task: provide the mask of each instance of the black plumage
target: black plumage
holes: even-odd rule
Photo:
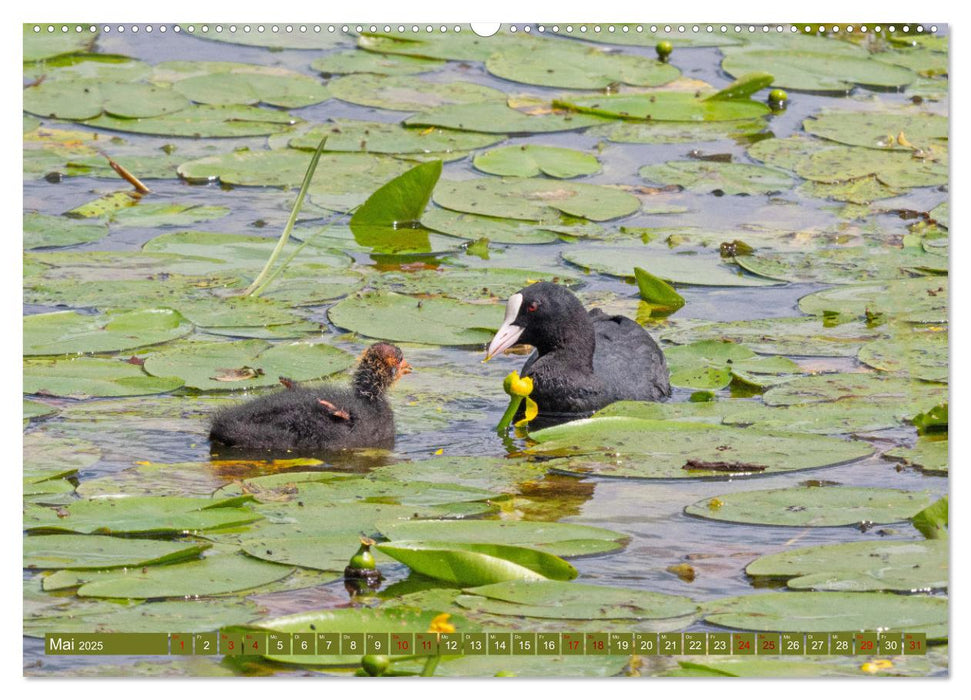
[[[609,316],[597,309],[587,312],[579,300],[565,287],[549,282],[540,282],[525,288],[509,299],[505,321],[488,348],[490,357],[518,342],[533,345],[535,350],[524,365],[520,375],[532,377],[534,387],[531,396],[538,404],[540,425],[549,425],[586,416],[613,402],[623,400],[660,401],[670,396],[669,374],[663,353],[650,334],[634,321],[623,316]]]
[[[386,397],[387,391],[398,378],[412,370],[398,347],[387,343],[377,343],[366,350],[356,370],[350,387],[328,384],[300,386],[281,378],[287,388],[220,411],[214,416],[210,431],[210,440],[214,450],[223,448],[311,452],[337,451],[351,448],[392,447],[395,436],[394,416]]]

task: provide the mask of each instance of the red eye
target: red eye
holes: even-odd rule
[[[528,304],[527,309],[526,307],[527,312],[532,312],[536,311],[539,305],[537,301],[533,301]]]

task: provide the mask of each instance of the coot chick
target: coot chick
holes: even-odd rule
[[[539,416],[533,424],[543,427],[587,416],[613,402],[623,400],[659,401],[671,396],[669,374],[662,351],[647,331],[631,319],[621,316],[608,316],[598,309],[587,312],[579,300],[565,287],[549,282],[539,282],[523,289],[508,300],[504,322],[489,345],[487,359],[517,343],[531,344],[535,349],[522,368],[521,375],[532,377],[534,386],[531,397],[539,405]]]
[[[351,448],[374,447],[390,447],[394,443],[395,432],[393,412],[386,398],[387,390],[403,375],[413,371],[398,347],[388,343],[376,343],[365,351],[353,376],[351,387],[342,387],[331,384],[300,386],[282,377],[285,389],[221,411],[214,418],[210,432],[210,439],[214,449],[218,445],[239,449],[292,450],[308,452],[335,451]]]

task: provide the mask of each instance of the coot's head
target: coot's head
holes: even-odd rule
[[[595,340],[593,327],[582,304],[566,287],[550,282],[539,282],[523,289],[509,298],[503,323],[490,344],[487,353],[487,359],[518,343],[533,345],[541,355],[561,349],[569,349],[592,358]]]
[[[368,398],[380,398],[401,376],[412,372],[412,367],[403,357],[401,350],[395,345],[383,342],[372,345],[363,353],[359,364],[354,376],[354,387],[357,392]]]

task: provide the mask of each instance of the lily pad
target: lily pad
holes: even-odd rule
[[[195,562],[134,570],[103,577],[80,586],[77,593],[79,597],[144,599],[149,598],[175,598],[219,595],[258,588],[272,582],[285,578],[292,572],[292,568],[264,562],[242,555],[209,556]]]
[[[798,486],[790,488],[722,494],[699,501],[685,508],[687,514],[713,520],[747,524],[810,527],[828,527],[877,523],[892,523],[907,520],[934,501],[934,495],[927,491],[911,491],[871,488]]]
[[[798,371],[798,365],[786,358],[760,356],[743,345],[717,340],[697,342],[668,349],[666,355],[672,385],[701,389],[717,390],[727,387],[734,376],[791,374]]]
[[[720,287],[750,287],[775,285],[781,282],[763,278],[745,275],[731,266],[724,263],[720,256],[690,254],[668,253],[645,247],[610,247],[603,246],[563,252],[564,259],[581,267],[619,277],[634,279],[634,268],[639,267],[661,279],[674,284]]]
[[[565,620],[637,620],[688,617],[698,613],[698,606],[689,598],[636,589],[555,581],[509,581],[466,589],[456,602],[463,607],[474,611],[502,615],[521,615],[526,617]]]
[[[85,534],[110,534],[177,535],[233,527],[259,520],[261,516],[248,508],[240,507],[249,497],[216,500],[212,499],[168,496],[128,496],[77,501],[61,509],[60,513],[50,517],[25,518],[24,524],[27,531],[46,532],[69,532]]]
[[[433,126],[466,131],[499,134],[519,134],[546,133],[575,130],[604,123],[604,119],[593,115],[579,114],[573,111],[553,108],[546,106],[521,110],[509,106],[505,99],[478,103],[446,105],[424,110],[407,118],[404,123],[410,126]]]
[[[539,550],[509,545],[399,540],[390,543],[376,545],[379,551],[403,563],[417,573],[458,586],[477,586],[506,581],[565,580],[571,580],[577,576],[577,571],[573,566],[556,556]]]
[[[809,252],[760,252],[749,255],[737,255],[733,258],[740,266],[754,274],[770,278],[794,282],[819,282],[837,284],[909,277],[908,271],[940,266],[941,257],[926,253],[921,249],[906,248],[902,249],[880,246],[853,246],[816,250]]]
[[[946,116],[926,112],[905,110],[856,112],[837,110],[829,110],[805,120],[802,125],[806,132],[825,139],[848,145],[874,149],[913,152],[914,146],[923,147],[938,145],[946,148],[948,141],[948,120]],[[896,139],[901,134],[913,146],[905,146]]]
[[[286,49],[319,51],[347,45],[353,40],[353,33],[337,30],[329,33],[326,27],[301,25],[294,27],[294,31],[285,31],[283,26],[270,25],[263,30],[262,25],[243,25],[236,31],[215,31],[212,26],[208,32],[199,31],[199,25],[180,24],[180,28],[187,35],[206,40],[252,47],[266,48],[272,51]],[[189,31],[191,26],[195,31]]]
[[[238,64],[223,62],[192,62],[192,74],[172,83],[175,90],[194,102],[211,105],[254,105],[262,103],[287,109],[304,107],[322,102],[330,97],[330,91],[317,80],[299,73],[275,67],[269,67],[252,64]],[[165,70],[172,64],[163,63],[156,65],[156,72]]]
[[[23,351],[24,356],[57,355],[112,352],[162,343],[190,334],[194,326],[177,312],[170,309],[147,309],[142,311],[119,312],[96,316],[80,314],[72,311],[33,315],[24,318],[23,327],[24,338]]]
[[[411,342],[435,345],[473,346],[487,343],[501,322],[502,306],[494,304],[471,304],[445,298],[420,299],[391,292],[369,292],[342,300],[328,310],[328,317],[332,323],[365,336],[396,342]]]
[[[540,550],[562,557],[569,557],[610,552],[623,548],[628,538],[621,533],[605,529],[569,523],[516,521],[486,521],[440,520],[414,521],[383,521],[378,523],[378,531],[393,542],[404,540],[445,541],[455,543],[484,543],[516,545]]]
[[[74,32],[75,25],[37,25],[24,23],[23,28],[23,62],[38,61],[66,54],[76,53],[89,50],[94,44],[99,34],[98,32]],[[47,31],[48,26],[53,27],[53,31]],[[62,31],[65,27],[69,31]],[[36,25],[38,30],[33,30]]]
[[[22,454],[24,478],[30,481],[38,481],[75,475],[78,470],[83,470],[98,462],[102,456],[102,451],[98,446],[86,440],[78,439],[69,439],[50,435],[44,432],[34,431],[23,435],[23,450]]]
[[[949,373],[949,341],[947,332],[929,332],[906,328],[886,339],[873,341],[863,346],[858,356],[860,361],[876,369],[933,382],[947,382]]]
[[[228,207],[197,204],[186,204],[162,202],[139,202],[137,206],[116,211],[112,216],[112,223],[118,226],[153,228],[169,226],[190,226],[197,223],[212,221],[223,217],[231,213]]]
[[[485,238],[492,242],[518,244],[545,244],[560,240],[556,231],[540,228],[538,224],[457,212],[441,208],[434,208],[427,211],[422,215],[421,224],[427,228],[447,235],[474,240]],[[558,226],[554,224],[550,227],[581,231],[586,228],[597,228],[593,225],[585,226]]]
[[[24,421],[43,417],[57,413],[58,409],[45,403],[36,401],[32,401],[23,399],[23,417]]]
[[[772,388],[763,395],[764,403],[773,406],[827,402],[849,399],[864,399],[874,404],[893,405],[896,410],[915,411],[946,399],[947,387],[899,377],[884,376],[869,373],[840,373],[803,376]]]
[[[948,278],[944,276],[926,276],[909,279],[890,280],[882,282],[841,286],[816,292],[803,297],[799,301],[799,309],[806,313],[821,316],[832,314],[843,314],[853,317],[861,318],[867,314],[878,314],[913,323],[942,323],[948,320]]]
[[[521,178],[498,179],[477,179],[461,181],[440,180],[432,197],[436,204],[449,209],[481,215],[532,221],[547,220],[558,217],[560,213],[596,221],[603,221],[626,216],[639,210],[641,202],[633,195],[613,187],[573,182],[562,182]]]
[[[866,57],[798,50],[746,50],[732,51],[722,62],[722,69],[731,75],[736,76],[770,67],[774,78],[772,86],[801,91],[823,93],[847,94],[857,85],[880,89],[899,89],[913,82],[917,76],[909,69],[877,61]]]
[[[383,75],[408,75],[434,71],[444,66],[444,61],[426,58],[375,53],[367,51],[351,50],[327,55],[312,61],[311,68],[322,73],[326,76],[356,73],[373,73]]]
[[[344,119],[335,119],[332,126],[312,129],[290,140],[289,147],[301,149],[315,149],[323,136],[327,137],[325,151],[334,151],[397,154],[462,154],[466,151],[487,147],[500,141],[503,137],[437,128],[409,128],[402,125]]]
[[[495,89],[469,82],[459,82],[437,83],[410,76],[386,76],[370,74],[344,76],[330,81],[327,87],[335,98],[355,104],[392,110],[419,111],[445,105],[476,103],[505,98],[503,93]]]
[[[903,596],[887,593],[787,592],[749,595],[712,601],[706,604],[705,620],[710,623],[731,628],[756,631],[815,632],[830,632],[835,629],[842,630],[892,632],[925,632],[930,640],[947,637],[948,621],[948,602],[946,598],[917,595]]]
[[[913,154],[887,150],[875,151],[855,146],[835,146],[812,153],[797,163],[794,169],[797,175],[806,179],[822,183],[837,183],[847,181],[855,181],[871,176],[890,189],[902,191],[908,188],[944,185],[948,182],[948,166],[945,158],[932,156],[921,159],[915,158]]]
[[[279,385],[278,377],[285,376],[299,382],[323,378],[341,371],[352,365],[355,358],[348,353],[325,344],[301,342],[273,345],[264,341],[255,339],[230,342],[194,342],[148,356],[144,364],[145,371],[156,377],[179,377],[190,387],[210,391],[227,391]]]
[[[210,546],[204,543],[188,542],[174,542],[121,538],[97,535],[44,535],[25,538],[23,548],[24,569],[104,569],[122,567],[138,567],[167,564],[184,559],[196,557]]]
[[[625,121],[597,127],[588,131],[588,135],[601,135],[609,141],[616,143],[644,143],[653,144],[700,143],[726,140],[743,141],[765,131],[767,127],[767,123],[759,118],[741,121],[684,122],[670,121],[632,122]],[[760,144],[774,139],[766,139],[756,143]]]
[[[701,122],[732,121],[748,120],[764,116],[770,111],[766,105],[752,100],[708,100],[693,93],[657,91],[650,93],[567,97],[553,100],[553,106],[599,116],[618,119],[652,121]]]
[[[873,176],[866,176],[861,178],[828,183],[809,181],[805,182],[796,189],[797,193],[814,198],[827,199],[859,205],[867,205],[879,200],[895,197],[903,193],[900,189],[891,188]]]
[[[605,88],[615,83],[642,86],[657,86],[670,82],[679,77],[680,71],[672,65],[645,56],[610,52],[572,42],[551,42],[540,51],[528,44],[506,48],[500,48],[486,60],[485,65],[489,73],[498,77],[517,82],[550,87],[597,90]]]
[[[357,39],[358,48],[373,52],[448,60],[473,61],[484,61],[496,51],[521,45],[536,46],[542,45],[541,41],[528,35],[514,34],[506,30],[502,30],[488,37],[481,37],[470,32],[454,33],[427,33],[407,35],[364,32]]]
[[[84,122],[89,126],[105,130],[164,136],[182,136],[192,138],[226,138],[254,136],[265,136],[286,131],[300,121],[285,112],[273,109],[244,105],[191,105],[175,113],[152,117],[134,118],[123,118],[105,114]]]
[[[600,164],[595,156],[571,149],[547,146],[526,144],[521,146],[510,146],[496,149],[477,155],[474,159],[474,164],[477,169],[487,173],[503,176],[530,177],[541,175],[563,179],[596,173],[600,170]]]
[[[242,545],[243,552],[258,559],[277,563],[330,572],[343,572],[351,556],[356,551],[357,543],[351,534],[336,534],[307,537],[295,536],[291,537],[243,540]],[[382,559],[378,553],[379,563],[388,563],[388,559]]]
[[[666,184],[675,184],[692,191],[731,194],[764,194],[789,190],[795,181],[787,174],[771,168],[745,163],[726,163],[699,161],[670,161],[665,163],[645,166],[639,170],[639,175],[648,181]]]
[[[175,377],[156,377],[146,374],[141,367],[123,360],[80,357],[25,361],[23,369],[23,390],[25,394],[31,394],[75,398],[135,396],[166,393],[183,386],[183,381]]]
[[[532,283],[543,280],[550,280],[566,286],[575,286],[579,283],[576,278],[525,269],[491,267],[487,268],[448,268],[437,270],[424,270],[406,273],[384,272],[371,280],[371,286],[377,289],[417,295],[442,296],[471,301],[476,300],[501,301]]]
[[[108,234],[108,226],[102,222],[81,222],[67,217],[45,215],[34,212],[26,212],[23,218],[24,249],[72,246],[99,240]]]
[[[659,421],[619,417],[604,417],[581,420],[532,433],[530,437],[538,443],[528,451],[535,455],[570,458],[548,465],[558,471],[577,474],[648,479],[733,478],[831,466],[851,462],[870,455],[874,450],[864,443],[820,436],[685,422]],[[676,432],[677,441],[670,439]]]
[[[746,572],[751,576],[788,579],[786,585],[791,589],[806,589],[832,591],[883,591],[914,592],[920,590],[946,589],[948,585],[948,564],[949,542],[945,539],[913,542],[874,542],[868,541],[816,546],[776,553],[758,558],[746,567]]]
[[[159,117],[179,112],[191,106],[189,101],[179,93],[169,88],[133,82],[110,82],[86,79],[70,80],[48,80],[24,89],[24,110],[38,116],[74,120],[86,120],[106,114],[118,119],[133,119]]]
[[[915,466],[925,473],[940,475],[947,475],[949,458],[948,441],[946,437],[942,438],[938,436],[920,436],[913,447],[898,447],[884,453],[885,457],[899,460],[906,464]]]

